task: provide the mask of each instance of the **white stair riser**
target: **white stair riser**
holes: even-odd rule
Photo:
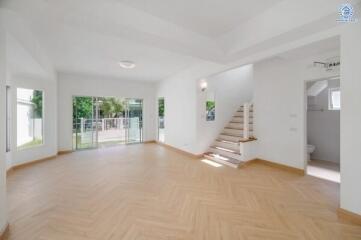
[[[243,129],[243,124],[239,123],[229,123],[227,126],[227,127],[232,128],[239,129]]]
[[[238,168],[239,166],[239,164],[235,164],[227,162],[228,161],[223,161],[219,159],[215,158],[211,156],[205,156],[206,158],[215,162],[229,166],[234,168]]]
[[[244,124],[243,123],[243,118],[234,118],[236,117],[232,118],[231,122],[234,123]]]
[[[237,112],[232,116],[237,117],[244,117],[244,116],[243,112]],[[252,118],[253,118],[253,114],[254,113],[250,112],[249,117]]]
[[[237,152],[237,154],[240,150],[240,146],[238,142],[238,144],[223,142],[215,141],[214,144],[214,146],[221,147],[223,148],[232,150]]]
[[[233,123],[238,123],[243,124],[244,120],[243,121],[243,117],[233,117],[231,121]],[[254,123],[253,122],[251,118],[249,122],[250,125]]]
[[[224,129],[223,129],[222,133],[227,134],[236,135],[234,136],[238,137],[242,138],[243,136],[243,130],[231,129],[226,128]],[[250,130],[249,136],[251,137],[255,136],[253,134],[253,132],[254,131]]]
[[[230,141],[237,142],[241,140],[241,137],[237,137],[225,135],[220,134],[222,135],[219,135],[219,139],[226,140],[226,141]]]
[[[208,149],[209,151],[214,153],[217,154],[223,155],[223,156],[232,158],[242,161],[243,158],[242,157],[240,154],[237,154],[225,151],[215,148],[212,147]]]
[[[243,110],[244,108],[243,104],[242,106],[239,106],[241,107],[237,110]],[[250,105],[249,108],[251,110],[253,110],[253,105]]]
[[[229,128],[237,129],[242,130],[243,128],[243,124],[231,123],[230,123],[226,126]],[[252,131],[253,129],[253,124],[249,124],[249,130]]]
[[[241,137],[243,136],[243,130],[230,129],[226,128],[224,130],[223,128],[223,133],[234,135]]]

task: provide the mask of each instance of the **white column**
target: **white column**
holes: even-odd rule
[[[5,32],[2,28],[0,23],[0,131],[2,136],[5,132],[6,110],[6,97],[5,91],[6,87],[6,39]],[[7,221],[6,186],[6,154],[5,156],[6,146],[5,137],[2,137],[0,139],[0,234],[2,230],[3,231],[6,225]]]
[[[361,110],[360,106],[361,98],[361,70],[360,66],[361,58],[361,20],[357,23],[350,23],[344,26],[345,28],[341,36],[341,96],[341,156],[340,160],[341,168],[341,187],[340,191],[341,195],[340,204],[341,208],[354,213],[361,215],[361,188],[357,185],[361,183],[361,163],[360,159],[361,149],[361,138],[359,137],[361,133]]]

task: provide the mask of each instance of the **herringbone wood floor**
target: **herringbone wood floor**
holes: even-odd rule
[[[9,239],[40,240],[84,240],[152,239],[156,240],[169,239],[225,240],[240,239],[254,240],[259,239],[299,239],[326,240],[339,239],[361,239],[361,227],[344,222],[339,221],[336,214],[338,203],[339,185],[310,177],[299,176],[263,165],[252,165],[238,170],[227,167],[216,168],[155,144],[145,144],[78,152],[61,156],[55,159],[14,171],[8,178],[8,185],[10,228]]]

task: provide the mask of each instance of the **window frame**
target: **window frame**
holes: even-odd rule
[[[12,128],[11,121],[11,87],[7,85],[6,88],[6,151],[7,153],[11,151],[11,126]]]
[[[340,111],[341,109],[341,92],[339,87],[335,87],[337,88],[329,88],[328,96],[329,110],[332,111]],[[340,105],[339,107],[335,107],[334,103],[333,102],[333,93],[335,92],[339,92],[340,94]]]
[[[18,146],[18,133],[17,135],[18,128],[17,123],[18,119],[18,115],[16,113],[16,141],[15,143],[16,147],[16,151],[22,151],[36,148],[43,147],[45,144],[45,131],[44,133],[45,125],[44,117],[45,105],[45,92],[44,90],[40,88],[38,89],[39,88],[23,87],[19,86],[15,88],[16,92],[15,96],[16,104],[16,112],[18,112],[18,90],[21,89],[37,91],[42,93],[42,111],[41,120],[42,118],[41,125],[41,143],[30,146],[24,146],[26,147]]]

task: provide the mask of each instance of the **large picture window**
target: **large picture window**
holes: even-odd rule
[[[19,150],[33,147],[38,146],[43,144],[43,91],[28,89],[18,88],[17,91],[17,146]]]

